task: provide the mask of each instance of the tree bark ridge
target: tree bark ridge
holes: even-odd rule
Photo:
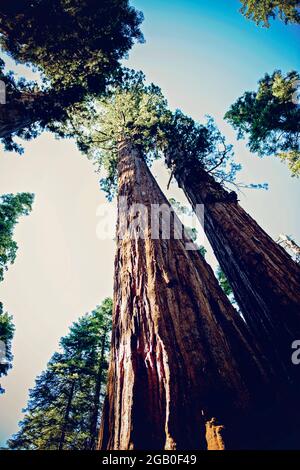
[[[251,413],[258,410],[257,397],[262,395],[267,380],[264,367],[243,321],[234,309],[221,289],[211,269],[198,252],[185,250],[186,239],[153,239],[149,217],[152,203],[169,205],[138,151],[129,144],[120,145],[118,166],[119,178],[119,212],[117,232],[117,249],[115,265],[114,306],[111,357],[107,393],[102,418],[99,440],[99,448],[120,450],[139,449],[206,449],[221,445],[220,432],[214,432],[215,438],[206,440],[207,423],[215,422],[226,430],[224,440],[227,447],[251,446],[251,432],[244,432],[245,419],[251,429]],[[148,210],[145,236],[140,238],[141,211],[122,211],[121,197],[127,197],[128,207],[134,204],[143,204]],[[171,229],[178,223],[174,212],[171,221]],[[131,230],[126,226],[131,222]]]

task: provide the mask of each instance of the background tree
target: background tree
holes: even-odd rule
[[[220,267],[219,265],[217,268],[216,275],[221,287],[231,302],[236,308],[237,306],[236,300],[235,300],[233,291],[228,280],[226,276]]]
[[[62,338],[60,342],[61,352],[55,353],[49,362],[46,369],[36,380],[35,387],[31,390],[25,416],[20,425],[20,430],[8,442],[9,449],[58,450],[94,449],[97,435],[107,373],[111,325],[112,299],[105,299],[100,306],[92,312],[84,316],[72,325],[68,335]]]
[[[218,266],[217,273],[217,277],[219,281],[222,288],[228,297],[232,292],[232,290],[226,277],[222,270]]]
[[[101,0],[101,2],[93,0],[54,0],[50,2],[46,0],[21,1],[12,0],[8,2],[2,2],[0,9],[0,47],[18,63],[29,65],[41,74],[42,86],[33,88],[29,86],[24,90],[24,83],[12,83],[11,75],[7,76],[2,72],[2,78],[8,82],[7,97],[7,104],[0,106],[0,136],[8,148],[12,148],[12,135],[29,138],[54,119],[63,119],[65,108],[71,104],[82,100],[87,93],[96,94],[103,93],[108,83],[115,78],[120,68],[119,62],[131,48],[135,40],[140,41],[144,40],[139,28],[143,16],[129,5],[128,0]]]
[[[278,17],[286,23],[300,23],[299,3],[298,0],[263,0],[265,1],[257,0],[240,0],[243,6],[242,6],[241,10],[245,17],[255,21],[258,25],[262,25],[266,27],[270,27],[270,19],[274,19]]]
[[[247,134],[249,138],[249,147],[252,152],[257,152],[260,156],[275,155],[287,162],[293,176],[300,176],[300,110],[297,93],[297,89],[300,83],[300,74],[294,71],[285,75],[280,71],[276,71],[271,75],[266,74],[264,78],[259,81],[258,91],[254,92],[247,92],[234,103],[226,114],[225,117],[233,126],[238,132],[238,138],[242,138]]]
[[[4,278],[4,272],[8,269],[8,265],[14,262],[15,260],[18,247],[16,243],[13,239],[14,230],[15,226],[18,222],[19,217],[30,213],[35,195],[28,193],[21,193],[16,195],[8,194],[0,196],[0,283]],[[12,367],[12,359],[11,344],[14,332],[14,328],[12,318],[8,313],[3,311],[3,305],[0,301],[0,377],[7,374],[8,370]],[[0,385],[0,394],[5,391]]]
[[[13,263],[15,260],[18,247],[16,243],[13,239],[13,235],[15,226],[18,222],[19,217],[30,213],[34,199],[34,195],[29,193],[20,193],[16,195],[8,194],[0,196],[0,283],[4,277],[4,272],[8,269],[8,265]]]
[[[7,375],[8,371],[12,366],[12,360],[13,358],[11,349],[11,345],[14,333],[14,327],[12,317],[8,313],[3,311],[3,305],[0,301],[0,376]],[[6,391],[0,386],[0,394]]]

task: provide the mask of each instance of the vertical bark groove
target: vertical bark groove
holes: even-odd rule
[[[226,191],[215,181],[213,177],[204,171],[198,161],[175,172],[176,179],[194,208],[199,204],[205,204],[205,216],[204,229],[220,265],[230,283],[237,301],[249,327],[256,339],[259,346],[272,368],[277,380],[277,387],[285,386],[289,383],[293,385],[299,384],[299,374],[291,360],[291,346],[293,341],[300,337],[300,269],[284,249],[271,239],[264,231],[238,203],[233,194]]]
[[[121,224],[141,218],[140,214],[125,213],[120,210],[120,196],[127,196],[129,208],[133,202],[143,204],[150,210],[151,204],[169,204],[136,148],[124,143],[119,149],[119,213],[117,251],[115,261],[114,307],[111,357],[107,393],[103,413],[99,439],[99,448],[120,450],[137,449],[203,449],[221,446],[220,432],[214,432],[215,439],[206,440],[206,424],[215,420],[226,427],[226,446],[235,448],[251,446],[250,437],[244,430],[245,419],[251,429],[251,415],[254,410],[258,411],[257,397],[262,395],[266,381],[264,370],[245,325],[220,288],[211,269],[198,252],[185,250],[185,240],[169,239],[152,239],[149,217],[145,238],[140,238],[137,226],[130,232],[125,230],[125,237],[120,238]],[[172,228],[177,219],[173,213]],[[262,399],[260,406],[265,406]]]

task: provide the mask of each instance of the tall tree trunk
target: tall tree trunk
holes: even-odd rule
[[[72,380],[66,408],[64,416],[63,424],[61,434],[58,450],[63,450],[63,448],[65,441],[66,432],[68,424],[71,407],[74,394],[75,386],[75,380]]]
[[[20,93],[17,97],[8,90],[7,95],[7,100],[6,104],[0,104],[0,139],[10,137],[15,133],[24,129],[34,124],[38,124],[44,127],[52,120],[56,119],[60,119],[64,116],[65,108],[81,100],[83,96],[83,91],[78,87],[74,87],[67,90],[63,90],[59,92],[51,91],[47,93],[37,92],[27,93]]]
[[[105,354],[105,347],[107,339],[107,331],[105,328],[104,330],[102,338],[101,352],[98,370],[97,373],[95,390],[93,407],[91,420],[89,449],[94,450],[97,438],[97,433],[100,404],[100,395],[103,382],[103,377]]]
[[[292,259],[285,250],[269,237],[255,221],[238,203],[235,193],[228,193],[215,181],[213,177],[203,170],[198,162],[185,164],[184,169],[178,169],[175,173],[175,177],[195,210],[198,204],[203,204],[205,208],[204,229],[220,265],[228,279],[240,308],[247,323],[279,381],[286,385],[291,384],[292,388],[299,382],[299,372],[291,360],[292,351],[291,346],[293,341],[300,338],[300,268]]]
[[[12,103],[0,104],[0,138],[7,138],[11,136],[15,133],[29,126],[39,119],[34,116],[31,110],[32,102],[29,107],[23,96],[23,99],[19,100],[15,100]]]
[[[232,447],[251,447],[257,436],[251,423],[258,397],[262,399],[265,379],[260,359],[249,345],[251,341],[243,321],[234,309],[221,289],[210,267],[197,251],[186,251],[185,239],[175,239],[173,229],[179,222],[173,212],[171,218],[171,235],[169,239],[154,239],[150,221],[151,204],[165,204],[165,209],[170,207],[138,151],[129,144],[123,143],[119,149],[118,173],[119,173],[117,248],[115,263],[114,307],[111,356],[107,394],[103,411],[98,448],[119,450],[138,449],[198,449]],[[129,211],[124,207],[124,196],[127,200]],[[148,215],[144,217],[143,207],[148,208]],[[141,204],[138,208],[133,209],[131,204]],[[140,230],[145,225],[144,237]]]

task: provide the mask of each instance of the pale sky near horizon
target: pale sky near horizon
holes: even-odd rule
[[[99,240],[96,235],[98,222],[97,209],[106,200],[98,185],[99,178],[90,162],[79,153],[72,141],[58,141],[50,134],[44,133],[37,139],[25,144],[25,153],[21,156],[0,151],[0,193],[34,192],[36,196],[31,216],[21,218],[14,235],[19,247],[15,264],[10,267],[0,288],[0,298],[6,310],[13,314],[16,330],[13,346],[14,365],[7,378],[0,379],[7,392],[0,397],[0,446],[17,430],[28,395],[28,388],[33,386],[35,377],[41,372],[57,347],[60,337],[66,334],[71,323],[84,313],[90,311],[106,297],[112,295],[114,242]],[[300,181],[290,177],[287,167],[274,157],[262,159],[250,154],[244,141],[236,142],[234,131],[222,119],[230,104],[246,90],[255,89],[257,80],[267,73],[279,68],[286,72],[292,69],[300,70],[299,32],[295,26],[286,26],[276,20],[269,29],[259,28],[238,13],[239,1],[217,0],[208,2],[204,0],[165,1],[153,0],[135,0],[132,4],[145,13],[145,20],[142,26],[147,44],[136,45],[130,53],[126,65],[144,71],[148,80],[160,85],[172,109],[179,108],[196,119],[203,120],[204,114],[211,114],[234,147],[237,161],[243,163],[243,169],[238,176],[238,182],[269,182],[269,191],[246,190],[239,196],[244,207],[275,240],[280,233],[287,233],[300,242],[299,213]],[[153,170],[165,192],[168,175],[160,162]],[[184,200],[174,183],[166,196]],[[216,265],[210,254],[207,259]]]

